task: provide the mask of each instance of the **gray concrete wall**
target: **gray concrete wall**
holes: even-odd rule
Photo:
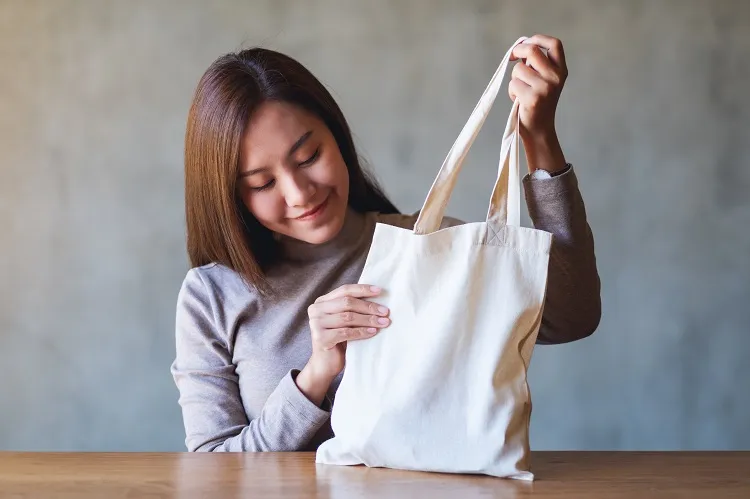
[[[216,56],[239,47],[260,44],[287,51],[309,66],[332,89],[348,117],[362,151],[402,210],[418,210],[432,178],[507,47],[520,35],[543,31],[563,39],[571,72],[559,109],[558,128],[568,159],[576,164],[595,235],[603,286],[603,322],[594,337],[578,343],[536,349],[530,375],[533,396],[532,445],[538,449],[750,449],[750,96],[750,2],[744,1],[350,1],[57,1],[1,0],[0,5],[0,445],[0,449],[67,450],[183,450],[183,429],[169,366],[174,354],[173,327],[176,293],[187,269],[183,237],[182,146],[187,111],[196,80]],[[451,205],[451,214],[476,221],[482,218],[510,100],[503,99],[478,140]]]

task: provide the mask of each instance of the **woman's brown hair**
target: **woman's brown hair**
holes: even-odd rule
[[[237,191],[241,140],[251,115],[265,101],[279,101],[296,105],[320,118],[331,131],[337,143],[349,173],[349,206],[357,212],[375,211],[383,213],[398,213],[397,208],[389,201],[375,181],[362,167],[347,123],[337,103],[318,79],[300,63],[287,55],[267,49],[254,48],[224,55],[213,62],[199,81],[188,116],[185,143],[185,203],[187,230],[187,249],[191,266],[195,267],[214,262],[222,264],[236,271],[251,285],[264,294],[271,291],[263,272],[279,255],[271,232],[259,223],[246,208]]]

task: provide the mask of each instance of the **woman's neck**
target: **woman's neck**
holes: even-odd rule
[[[366,215],[355,211],[349,207],[346,213],[343,225],[337,234],[330,240],[320,244],[313,244],[281,234],[276,236],[284,260],[293,261],[313,261],[343,254],[349,249],[356,246],[359,240],[363,237],[366,224]]]

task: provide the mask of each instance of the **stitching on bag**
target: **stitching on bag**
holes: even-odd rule
[[[501,236],[500,231],[495,231],[490,224],[486,227],[492,232],[492,238],[486,232],[483,239],[472,243],[475,245],[497,246],[512,249],[516,251],[521,251],[521,249],[518,245],[506,240]],[[553,253],[552,248],[546,251],[540,251],[529,248],[523,248],[522,252],[526,253],[542,255],[546,255],[551,259]]]
[[[498,232],[494,230],[491,225],[488,224],[487,227],[492,233],[492,237],[487,240],[487,244],[488,244],[492,245],[497,238],[498,245],[502,245],[504,243],[503,242],[500,237]]]
[[[488,242],[484,242],[480,241],[472,243],[472,245],[477,246],[493,246],[505,248],[518,252],[522,252],[525,254],[541,255],[546,256],[550,256],[552,252],[546,251],[539,251],[527,248],[519,248],[518,245],[505,243],[500,240],[496,243],[490,244]],[[428,254],[432,254],[432,252],[428,252]]]

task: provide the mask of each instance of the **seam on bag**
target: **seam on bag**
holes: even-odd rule
[[[501,238],[499,234],[493,232],[494,236],[488,239],[485,235],[484,240],[475,241],[471,245],[478,246],[489,246],[502,247],[531,254],[540,255],[550,255],[552,251],[542,251],[526,248],[520,248],[514,244],[510,244]]]
[[[523,249],[513,244],[509,244],[502,241],[495,242],[491,244],[486,241],[478,241],[471,244],[474,246],[490,246],[507,248],[518,252],[522,252],[526,254],[543,255],[549,255],[549,252],[533,250],[527,248]],[[427,252],[427,254],[433,254],[433,252]]]
[[[492,237],[487,241],[487,244],[492,245],[493,245],[495,239],[497,239],[499,244],[499,245],[503,245],[503,241],[500,239],[498,231],[495,231],[495,230],[492,226],[488,224],[487,227],[492,233]]]
[[[538,314],[534,326],[528,334],[523,338],[519,344],[518,354],[524,367],[524,386],[526,398],[526,404],[524,404],[523,415],[525,430],[525,435],[526,453],[524,457],[524,471],[534,474],[531,469],[530,454],[531,450],[530,445],[530,422],[533,409],[533,402],[530,387],[528,382],[529,366],[521,353],[527,341],[531,340],[533,335],[533,331],[537,331],[537,336],[533,338],[535,343],[538,336],[538,332],[542,321],[544,307],[543,305]],[[532,348],[529,361],[533,355],[535,344]]]

